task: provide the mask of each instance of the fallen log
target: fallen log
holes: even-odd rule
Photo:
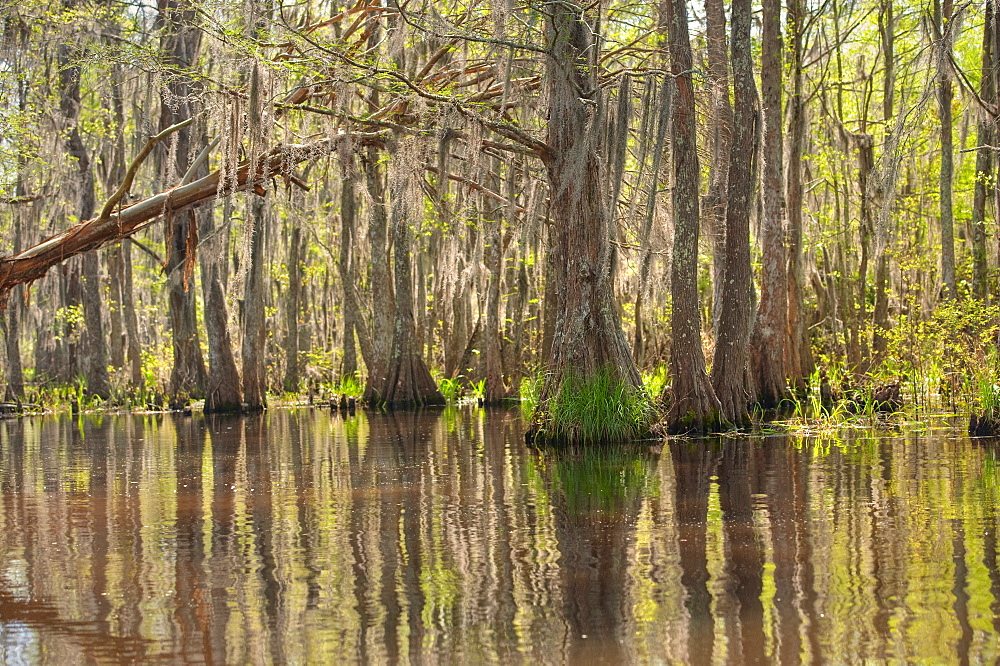
[[[293,167],[302,162],[317,158],[335,149],[344,141],[351,141],[360,145],[382,145],[385,135],[378,133],[344,133],[307,144],[279,145],[257,160],[242,162],[220,187],[223,173],[219,169],[196,181],[176,186],[114,212],[105,211],[97,217],[77,224],[23,251],[0,259],[0,309],[5,308],[11,290],[15,285],[30,283],[44,276],[48,270],[70,258],[121,240],[149,226],[162,216],[174,214],[236,192],[250,189],[262,191],[261,184],[270,177],[291,178]]]

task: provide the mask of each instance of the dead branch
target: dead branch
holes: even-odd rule
[[[18,284],[29,283],[45,275],[48,270],[70,258],[123,239],[149,226],[165,213],[174,213],[212,201],[218,196],[228,196],[235,192],[260,187],[269,176],[288,175],[296,164],[327,154],[343,141],[351,141],[363,145],[380,145],[385,141],[383,133],[344,133],[337,136],[304,145],[279,145],[260,158],[242,163],[237,167],[235,177],[227,180],[224,191],[220,192],[221,171],[217,170],[206,176],[189,184],[176,186],[110,214],[102,215],[75,225],[19,253],[0,258],[0,305],[5,306],[11,289]]]

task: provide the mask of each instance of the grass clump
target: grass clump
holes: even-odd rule
[[[548,401],[547,414],[543,424],[544,434],[540,432],[546,440],[570,443],[589,444],[620,442],[642,438],[648,435],[656,420],[656,413],[649,395],[644,387],[634,387],[624,381],[615,373],[607,369],[603,369],[585,379],[570,374],[564,379],[558,393]]]

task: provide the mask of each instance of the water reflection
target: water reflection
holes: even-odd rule
[[[997,454],[958,435],[848,433],[844,439],[773,438],[671,443],[656,453],[643,448],[538,453],[523,448],[521,422],[509,412],[450,411],[425,414],[362,414],[346,419],[321,411],[281,411],[245,418],[151,415],[29,419],[0,422],[0,662],[35,663],[97,661],[205,661],[213,663],[462,662],[620,663],[625,662],[739,663],[879,660],[992,661],[1000,657],[1000,576],[997,559]]]

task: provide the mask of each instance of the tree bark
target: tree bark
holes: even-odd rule
[[[210,208],[199,212],[200,222],[199,233],[205,244],[199,255],[201,269],[204,306],[203,310],[210,369],[205,388],[204,412],[211,413],[238,412],[242,406],[241,379],[237,367],[228,325],[229,318],[224,285],[223,262],[227,261],[227,244],[222,236],[228,227],[224,218],[225,228],[220,232],[215,231],[213,213]]]
[[[953,94],[950,71],[951,44],[953,35],[952,20],[953,0],[934,0],[932,23],[938,50],[937,91],[940,131],[939,218],[941,241],[941,273],[942,295],[946,300],[956,297],[953,196],[954,163],[952,106]]]
[[[171,324],[173,359],[169,389],[171,407],[180,407],[189,400],[203,397],[207,379],[197,328],[196,303],[193,275],[198,234],[196,217],[192,212],[176,214],[167,212],[167,252],[166,263],[169,316]],[[196,87],[186,71],[194,65],[202,34],[195,24],[195,10],[188,0],[158,0],[158,21],[162,27],[161,50],[165,66],[180,72],[171,77],[161,91],[159,130],[163,130],[191,117],[192,112],[190,100]],[[177,131],[171,138],[174,161],[163,160],[163,183],[174,182],[187,172],[192,131],[189,125]]]
[[[699,168],[696,141],[696,120],[692,73],[692,59],[688,30],[688,16],[685,0],[665,0],[672,70],[678,88],[673,96],[672,127],[674,178],[673,194],[674,236],[671,276],[672,307],[671,322],[673,337],[670,354],[670,370],[672,379],[669,398],[668,428],[671,432],[706,431],[720,426],[721,405],[707,376],[701,338],[701,312],[699,307],[697,285],[699,221]]]
[[[880,216],[882,220],[878,228],[875,263],[875,293],[873,315],[873,333],[872,337],[873,365],[880,364],[888,347],[888,340],[886,334],[889,328],[888,309],[888,293],[889,269],[887,252],[889,245],[889,229],[885,228],[888,217],[884,212]],[[880,10],[879,21],[880,38],[884,63],[883,86],[883,119],[886,129],[886,142],[882,152],[889,150],[888,140],[892,132],[891,128],[893,122],[895,63],[894,50],[895,24],[893,8],[893,0],[883,0]],[[880,191],[883,208],[888,206],[887,200],[895,197],[894,185],[891,192],[884,188]]]
[[[391,194],[393,234],[393,268],[395,292],[395,307],[391,354],[384,380],[375,384],[370,376],[366,395],[376,396],[372,403],[393,408],[444,404],[444,400],[420,353],[420,347],[417,340],[413,304],[413,277],[411,259],[412,235],[410,225],[407,197],[412,175],[401,170],[393,176]]]
[[[102,301],[100,293],[99,256],[95,254],[85,255],[79,262],[79,294],[84,316],[84,329],[78,349],[79,359],[79,370],[83,373],[88,394],[106,399],[110,397],[110,383],[107,371],[107,351],[102,322]],[[66,153],[76,164],[77,189],[78,201],[77,207],[79,220],[89,219],[93,214],[95,206],[95,183],[89,155],[81,137],[78,126],[81,102],[80,93],[80,67],[71,64],[69,45],[64,44],[59,47],[60,83],[60,110],[68,125],[65,142]]]
[[[805,380],[811,373],[810,353],[804,324],[803,307],[803,234],[802,211],[803,204],[802,165],[806,119],[805,101],[803,97],[803,50],[804,8],[802,0],[788,0],[786,16],[792,91],[787,104],[788,148],[788,160],[786,172],[786,197],[788,221],[788,310],[786,366],[792,388],[798,393],[803,393],[806,387]]]
[[[986,217],[987,203],[991,190],[995,188],[992,146],[996,135],[995,121],[980,110],[977,128],[976,172],[972,212],[973,296],[982,301],[988,300],[988,281]],[[997,105],[996,78],[996,26],[997,20],[994,0],[987,0],[985,7],[985,16],[983,40],[982,73],[980,88],[980,97],[986,104]]]
[[[343,361],[341,371],[341,378],[353,377],[358,369],[354,343],[356,339],[369,374],[372,372],[373,359],[372,340],[362,313],[356,282],[356,270],[354,254],[354,232],[357,219],[357,203],[355,197],[355,177],[352,166],[345,166],[343,170],[343,179],[341,191],[341,227],[340,250],[338,266],[343,292],[344,332]]]
[[[763,214],[760,237],[761,261],[761,298],[754,333],[753,352],[751,358],[751,375],[756,384],[756,401],[764,409],[777,408],[789,395],[786,382],[785,359],[786,326],[788,305],[787,252],[785,241],[785,202],[782,179],[783,171],[782,100],[782,43],[780,22],[781,0],[764,0],[763,13],[761,80],[764,122],[762,184]]]
[[[713,299],[712,322],[713,330],[717,337],[721,315],[722,292],[725,276],[725,224],[727,204],[726,200],[728,181],[733,112],[730,100],[728,76],[729,66],[727,54],[726,19],[723,0],[705,0],[706,22],[706,46],[708,65],[708,77],[712,101],[712,119],[709,176],[709,186],[703,200],[702,213],[712,238],[713,276]]]
[[[368,234],[371,258],[372,334],[372,357],[368,365],[368,378],[366,386],[365,401],[375,404],[381,402],[382,396],[375,389],[386,384],[392,345],[394,321],[394,306],[390,305],[396,301],[389,271],[389,245],[384,183],[378,164],[378,152],[370,150],[361,158],[370,200],[368,215]]]
[[[594,36],[597,22],[590,9],[582,12],[566,4],[551,5],[547,19],[549,120],[547,134],[548,152],[544,160],[549,186],[553,237],[552,254],[563,259],[555,268],[555,319],[550,353],[546,360],[547,373],[529,438],[553,425],[547,405],[562,392],[565,378],[585,382],[604,370],[631,389],[641,390],[641,379],[625,337],[613,293],[610,224],[598,148],[604,134],[603,119],[597,110],[601,90],[597,80],[597,42]],[[564,436],[569,440],[574,439],[574,429]]]
[[[246,411],[260,411],[266,409],[266,343],[264,246],[268,218],[267,203],[263,197],[255,197],[251,203],[248,223],[253,225],[250,234],[243,307],[243,326],[242,359],[244,407]]]
[[[304,244],[299,226],[294,221],[288,230],[289,255],[288,262],[289,288],[285,302],[286,327],[285,346],[286,364],[284,382],[284,389],[288,392],[298,392],[301,380],[299,359],[300,349],[300,340],[299,321],[302,310],[302,268]]]
[[[749,424],[748,406],[753,398],[753,388],[748,381],[748,354],[753,313],[749,237],[749,220],[753,199],[757,127],[759,120],[759,104],[752,66],[750,35],[751,8],[749,0],[734,0],[732,7],[730,50],[734,90],[734,112],[733,135],[727,193],[728,203],[726,217],[726,267],[721,316],[711,376],[713,388],[721,404],[723,420],[741,427]]]

